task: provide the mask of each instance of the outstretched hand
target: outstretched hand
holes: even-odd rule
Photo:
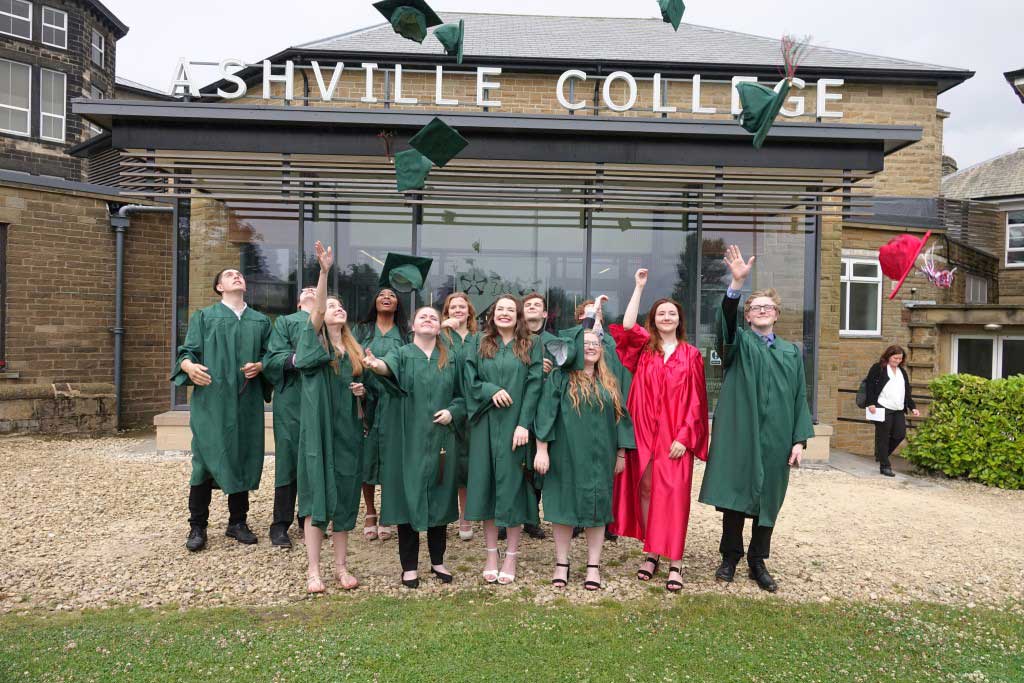
[[[384,364],[383,360],[376,358],[372,351],[366,349],[364,357],[362,360],[363,365],[375,372],[379,372],[383,368]]]
[[[329,271],[334,262],[334,255],[331,247],[324,248],[324,247],[320,241],[316,241],[314,247],[317,259],[323,272]]]
[[[744,261],[741,251],[737,245],[728,245],[723,261],[724,260],[730,271],[734,282],[742,283],[749,275],[756,257],[751,256],[749,260]]]

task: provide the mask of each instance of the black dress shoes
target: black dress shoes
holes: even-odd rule
[[[205,528],[196,526],[191,527],[191,528],[186,541],[186,549],[191,552],[196,552],[203,549],[206,545],[207,541],[207,533]]]
[[[716,581],[727,582],[733,582],[738,561],[723,557],[722,561],[715,573],[715,577]]]
[[[777,584],[767,570],[763,560],[755,560],[749,564],[749,577],[755,581],[761,589],[771,593],[777,592],[778,588]]]
[[[402,585],[408,588],[413,589],[417,589],[420,584],[420,580],[417,575],[417,577],[410,579],[404,579],[405,572],[404,571],[401,580]]]
[[[606,541],[617,542],[618,536],[610,532],[606,526],[604,533],[604,537]]]
[[[523,529],[526,534],[532,538],[538,540],[542,540],[546,537],[546,533],[540,526],[531,524],[524,524]]]
[[[242,521],[234,524],[230,524],[225,531],[225,535],[234,539],[243,544],[256,544],[258,540],[257,536],[249,529],[246,522]]]
[[[880,474],[884,476],[891,477],[895,477],[895,472],[890,468],[892,467],[883,465],[880,468]]]
[[[282,528],[278,526],[271,526],[269,536],[272,546],[291,550],[292,547],[292,543],[286,528]]]
[[[431,567],[430,571],[444,584],[450,584],[453,580],[453,575],[439,571],[435,568]]]

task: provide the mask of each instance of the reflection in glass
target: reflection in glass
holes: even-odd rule
[[[1004,339],[1002,349],[1002,378],[1008,378],[1015,375],[1024,375],[1024,339]]]
[[[957,372],[961,374],[969,374],[988,379],[992,379],[993,359],[995,344],[994,338],[959,338],[957,342]]]
[[[490,209],[474,207],[424,207],[418,254],[435,259],[422,295],[424,304],[439,306],[451,291],[466,291],[481,316],[500,294],[509,292],[520,296],[536,290],[546,297],[548,309],[548,329],[557,330],[573,325],[573,309],[585,296],[585,232],[581,212],[543,209],[519,208]]]

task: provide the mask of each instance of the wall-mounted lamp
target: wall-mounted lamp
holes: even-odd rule
[[[1002,329],[1002,325],[997,323],[991,323],[984,325],[984,329],[990,331],[997,331]]]

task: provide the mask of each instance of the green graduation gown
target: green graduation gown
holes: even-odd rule
[[[773,526],[786,494],[790,470],[788,461],[793,445],[806,441],[815,434],[807,401],[804,362],[798,346],[777,337],[770,347],[758,335],[738,324],[738,300],[726,299],[718,315],[717,328],[717,346],[726,373],[715,412],[708,459],[698,501],[724,509],[738,511],[756,519],[759,526]]]
[[[367,435],[363,457],[363,468],[362,475],[364,484],[380,484],[381,432],[381,422],[383,414],[389,410],[390,396],[385,392],[379,396],[373,412],[368,415],[370,423],[369,431]],[[385,335],[374,325],[362,324],[356,330],[357,340],[364,350],[369,350],[378,358],[383,358],[390,352],[403,346],[406,342],[397,326],[393,326]]]
[[[259,486],[265,452],[264,435],[264,402],[272,396],[272,386],[262,374],[247,381],[240,369],[245,363],[262,361],[271,331],[270,319],[247,306],[240,319],[227,305],[219,302],[192,314],[184,342],[179,348],[171,380],[177,386],[193,384],[180,365],[186,359],[206,366],[213,382],[207,386],[194,388],[190,404],[190,426],[192,433],[192,470],[190,485],[198,485],[210,480],[227,494],[256,490]]]
[[[455,446],[456,450],[454,456],[450,450],[447,457],[454,457],[457,461],[456,478],[457,488],[466,488],[468,480],[469,439],[469,427],[465,410],[461,419],[453,422],[456,438]],[[466,354],[475,348],[476,340],[479,333],[468,333],[464,339],[454,332],[447,334],[443,332],[439,338],[441,342],[446,344],[450,354],[449,362],[455,362],[460,378],[460,386],[464,373]]]
[[[438,368],[440,351],[436,347],[429,358],[414,344],[409,344],[387,354],[383,359],[392,373],[391,377],[377,377],[385,392],[391,395],[389,412],[382,414],[381,483],[381,523],[385,525],[410,524],[417,532],[448,524],[458,519],[457,485],[456,472],[458,468],[456,426],[466,420],[465,402],[461,394],[458,364],[450,356],[444,368]],[[434,413],[444,409],[451,411],[453,421],[445,426],[434,424]],[[442,448],[446,451],[443,460],[440,455]]]
[[[603,526],[613,520],[612,501],[615,462],[618,448],[636,449],[632,425],[627,413],[617,420],[612,396],[598,383],[597,388],[603,402],[603,407],[596,401],[582,401],[577,412],[568,393],[569,373],[561,368],[554,368],[545,382],[536,417],[536,439],[549,443],[549,470],[544,476],[544,517],[548,522],[585,528]],[[624,395],[620,401],[625,412],[626,399]]]
[[[517,526],[524,523],[538,524],[536,495],[526,476],[532,476],[531,447],[529,443],[513,450],[512,439],[516,426],[532,429],[543,379],[543,359],[541,343],[531,344],[530,364],[523,363],[512,351],[514,340],[507,345],[498,340],[498,350],[493,358],[480,358],[478,338],[472,351],[466,355],[464,388],[470,424],[469,474],[465,520],[494,520],[499,527]],[[496,408],[490,399],[499,389],[505,389],[513,399],[512,407]]]
[[[292,364],[292,356],[296,351],[298,338],[303,328],[309,323],[309,314],[301,310],[286,316],[280,316],[276,319],[267,346],[267,352],[263,359],[263,374],[274,387],[273,422],[275,453],[275,486],[279,487],[296,483],[296,461],[299,432],[301,395],[300,383],[301,374]]]
[[[307,323],[299,336],[295,362],[303,376],[301,383],[301,419],[298,444],[297,487],[299,517],[310,517],[314,525],[325,530],[329,522],[335,531],[347,531],[354,528],[359,507],[362,478],[363,428],[358,401],[349,388],[351,381],[363,381],[369,394],[370,386],[365,381],[369,375],[354,379],[350,359],[347,354],[339,357],[333,349],[329,352],[321,342],[321,336],[314,332],[312,325]],[[331,360],[337,360],[337,370],[331,366]]]

